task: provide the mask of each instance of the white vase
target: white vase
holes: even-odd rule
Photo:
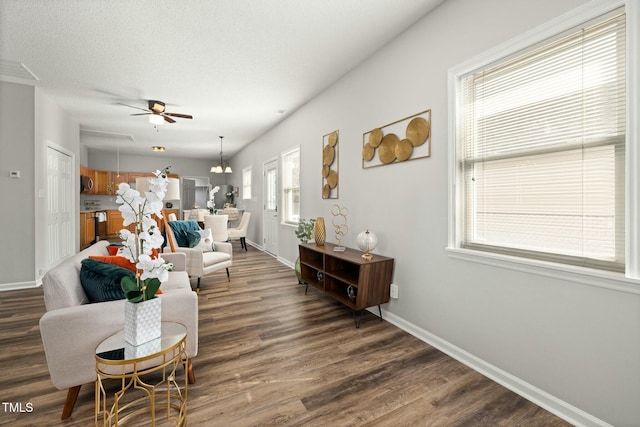
[[[161,298],[156,297],[149,300],[137,303],[133,303],[127,300],[125,304],[124,338],[127,343],[136,346],[149,342],[161,336]]]

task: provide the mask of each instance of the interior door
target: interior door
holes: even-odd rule
[[[264,250],[269,253],[276,256],[278,255],[278,226],[279,222],[278,215],[278,193],[277,189],[278,175],[278,169],[277,158],[263,165],[264,174],[263,191],[264,208],[263,206],[263,240]]]
[[[75,234],[71,217],[73,194],[72,157],[48,145],[47,150],[47,185],[46,204],[47,208],[46,241],[45,265],[47,269],[53,266],[63,259],[74,254],[74,238]]]

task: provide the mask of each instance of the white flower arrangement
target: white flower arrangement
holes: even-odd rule
[[[219,190],[219,186],[214,186],[209,193],[209,199],[207,202],[207,209],[208,207],[210,211],[212,214],[215,207],[215,203],[214,199],[215,195]]]
[[[162,218],[163,201],[168,183],[167,177],[168,167],[162,171],[157,170],[154,178],[149,179],[151,185],[149,190],[143,198],[138,191],[133,189],[126,183],[120,183],[117,193],[116,203],[121,204],[119,208],[123,218],[123,227],[135,223],[135,230],[121,229],[120,236],[124,245],[123,256],[135,264],[137,271],[135,281],[126,275],[122,280],[121,286],[128,300],[132,302],[140,302],[153,298],[161,283],[168,279],[168,272],[173,268],[173,264],[167,262],[159,256],[154,259],[150,258],[154,249],[160,249],[164,243],[164,239],[152,215]]]

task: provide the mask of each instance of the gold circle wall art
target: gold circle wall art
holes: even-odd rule
[[[322,141],[322,199],[338,199],[339,170],[338,148],[339,138],[339,131],[337,130],[323,136]]]
[[[431,110],[429,109],[374,129],[363,134],[362,167],[367,168],[385,165],[423,158],[430,157],[431,153]]]

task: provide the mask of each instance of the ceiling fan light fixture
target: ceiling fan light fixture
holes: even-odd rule
[[[164,119],[162,115],[158,114],[152,114],[150,115],[149,116],[149,122],[154,125],[160,125],[164,123]]]

